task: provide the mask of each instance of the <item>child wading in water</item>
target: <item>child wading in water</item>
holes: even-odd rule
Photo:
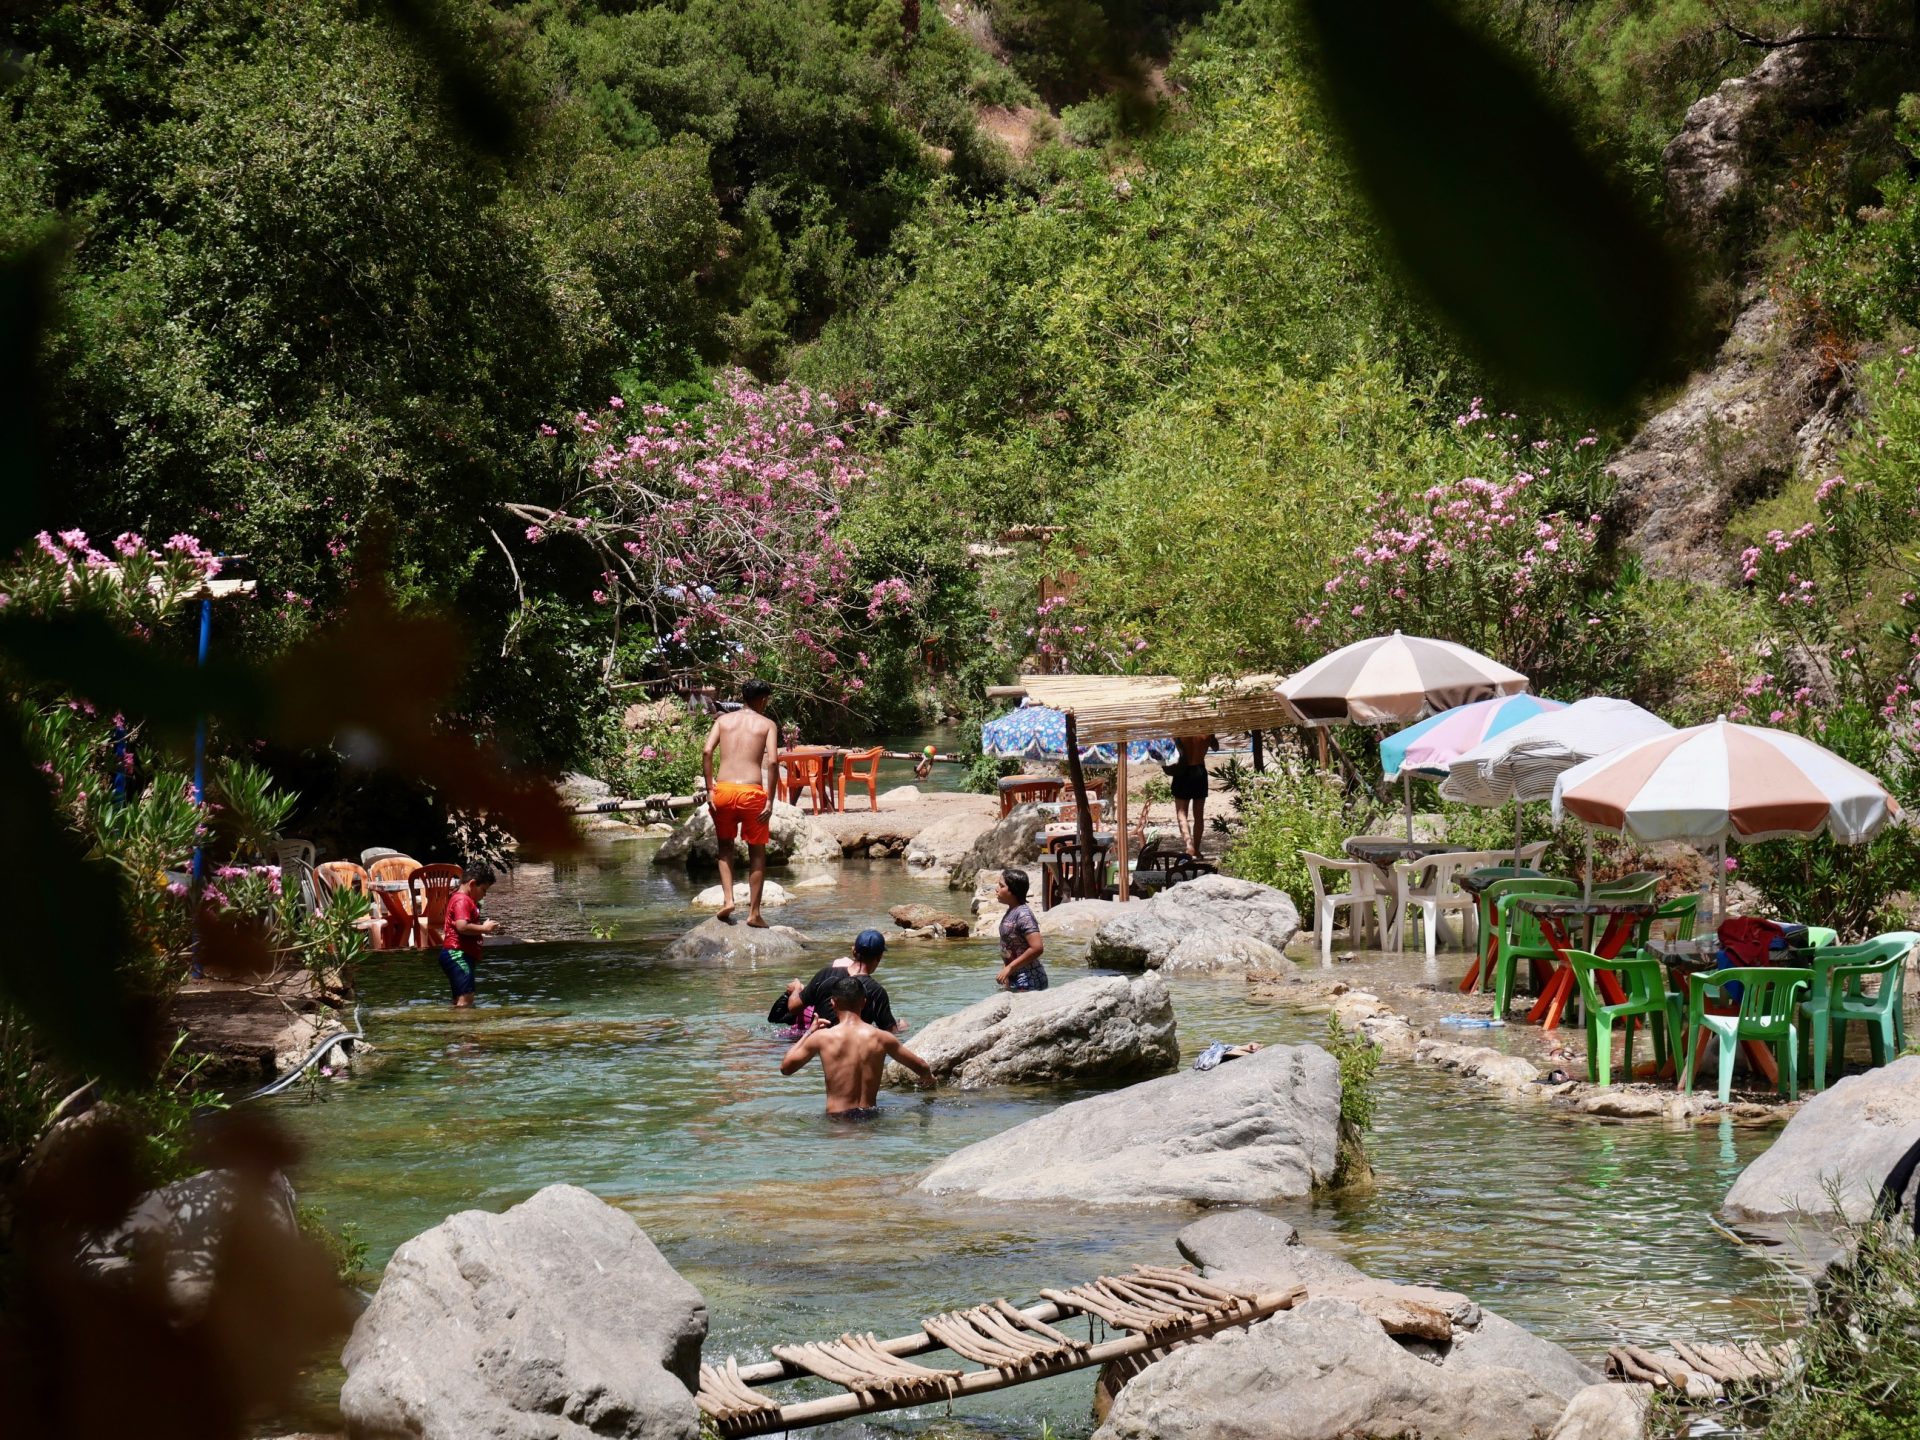
[[[997,894],[998,901],[1009,908],[998,926],[1003,965],[996,978],[997,985],[1015,992],[1036,991],[1048,989],[1048,976],[1041,961],[1044,945],[1036,917],[1026,902],[1030,878],[1024,870],[1009,868],[1003,872]]]
[[[483,945],[483,937],[497,931],[499,922],[479,918],[478,905],[495,879],[494,873],[486,865],[477,865],[466,873],[463,883],[449,899],[445,918],[439,962],[451,985],[455,1008],[470,1008],[474,1000],[477,967]]]

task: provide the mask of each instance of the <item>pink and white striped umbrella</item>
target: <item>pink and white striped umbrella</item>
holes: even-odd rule
[[[1841,844],[1865,843],[1902,813],[1898,802],[1875,777],[1810,740],[1792,732],[1731,723],[1724,719],[1653,737],[1597,757],[1564,772],[1554,785],[1553,810],[1556,821],[1569,814],[1591,826],[1648,841],[1683,841],[1701,848],[1718,847],[1718,913],[1726,915],[1726,844],[1828,834]]]
[[[1677,840],[1704,846],[1826,833],[1846,845],[1868,841],[1901,812],[1899,805],[1875,777],[1810,740],[1792,732],[1732,723],[1721,720],[1653,737],[1593,759],[1566,771],[1554,784],[1553,804],[1556,821],[1568,813],[1592,826],[1649,841]]]

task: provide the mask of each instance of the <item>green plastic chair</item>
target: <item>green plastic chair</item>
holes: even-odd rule
[[[1720,1041],[1718,1096],[1722,1104],[1728,1103],[1738,1041],[1755,1040],[1772,1044],[1788,1099],[1798,1099],[1798,1043],[1794,1018],[1798,1003],[1812,982],[1810,969],[1780,967],[1739,967],[1696,974],[1690,983],[1687,1009],[1684,1090],[1691,1094],[1702,1031],[1711,1031]],[[1738,1014],[1708,1015],[1703,1009],[1707,997],[1720,998],[1726,985],[1741,985]]]
[[[1477,989],[1485,990],[1491,986],[1491,973],[1488,958],[1494,938],[1493,902],[1500,892],[1500,886],[1504,879],[1548,879],[1543,872],[1525,866],[1505,865],[1478,868],[1468,873],[1476,879],[1494,877],[1494,885],[1476,897],[1476,963],[1468,978],[1461,986],[1462,992],[1475,987],[1472,982],[1477,979]]]
[[[1662,877],[1659,872],[1635,872],[1614,880],[1595,885],[1593,892],[1595,898],[1642,900],[1652,900]]]
[[[1553,962],[1556,958],[1538,920],[1515,903],[1520,899],[1533,897],[1556,898],[1580,895],[1581,886],[1570,880],[1529,880],[1512,881],[1513,889],[1503,882],[1494,887],[1502,890],[1494,905],[1498,944],[1492,967],[1496,1018],[1505,1018],[1514,985],[1517,963],[1521,960]]]
[[[1642,1024],[1651,1032],[1656,1063],[1664,1066],[1670,1050],[1677,1053],[1679,1037],[1675,1031],[1679,1020],[1667,989],[1664,966],[1654,957],[1624,954],[1608,961],[1586,951],[1570,950],[1566,955],[1575,972],[1581,992],[1586,1026],[1589,1080],[1603,1086],[1611,1084],[1611,1039],[1615,1020],[1626,1021],[1624,1079],[1632,1080],[1635,1025]],[[1623,1004],[1607,1003],[1593,977],[1597,970],[1615,973],[1627,997]]]
[[[1805,1026],[1803,1048],[1810,1048],[1809,1088],[1824,1089],[1830,1052],[1837,1068],[1843,1068],[1847,1024],[1857,1022],[1867,1025],[1873,1065],[1884,1065],[1905,1046],[1903,1006],[1906,956],[1920,940],[1916,932],[1889,932],[1862,944],[1821,948],[1810,955],[1812,982],[1802,1015]],[[1877,994],[1866,994],[1865,983],[1868,976],[1880,976]]]
[[[1655,925],[1673,921],[1671,938],[1678,940],[1692,940],[1695,935],[1698,911],[1698,895],[1690,893],[1672,898],[1659,904],[1655,914],[1642,923],[1635,938],[1636,947],[1644,949],[1650,940]]]

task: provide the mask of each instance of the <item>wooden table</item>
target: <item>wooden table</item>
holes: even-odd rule
[[[1056,900],[1062,858],[1078,859],[1078,828],[1072,824],[1053,824],[1042,830],[1042,909],[1051,909]],[[1115,832],[1096,830],[1093,834],[1093,859],[1097,881],[1103,882],[1108,857],[1115,842]],[[1096,895],[1103,884],[1095,884]]]
[[[1057,801],[1068,783],[1056,777],[1025,775],[1001,777],[998,783],[1000,814],[1003,818],[1021,803],[1051,803]]]
[[[1511,902],[1540,922],[1542,932],[1558,962],[1527,1018],[1549,1032],[1556,1028],[1577,987],[1577,978],[1566,952],[1573,948],[1565,924],[1570,919],[1583,918],[1589,922],[1604,915],[1608,921],[1600,939],[1590,952],[1604,961],[1616,958],[1639,923],[1657,913],[1655,903],[1601,899],[1583,900],[1571,897],[1520,897]],[[1617,980],[1606,972],[1595,975],[1596,983],[1609,1004],[1624,1004],[1626,997]]]

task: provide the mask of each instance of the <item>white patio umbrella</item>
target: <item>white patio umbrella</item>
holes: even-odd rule
[[[1527,677],[1465,646],[1396,632],[1344,646],[1285,679],[1277,688],[1305,726],[1315,728],[1341,724],[1368,726],[1410,724],[1434,712],[1526,691]],[[1406,789],[1408,839],[1412,838],[1410,784]]]
[[[1589,697],[1561,710],[1532,717],[1457,756],[1439,788],[1443,797],[1457,802],[1490,807],[1510,802],[1515,805],[1516,853],[1519,847],[1519,806],[1551,798],[1556,778],[1574,766],[1637,741],[1672,732],[1673,726],[1634,703],[1610,697]],[[1589,852],[1586,887],[1591,888],[1591,856]]]
[[[1556,820],[1569,813],[1589,826],[1651,842],[1680,841],[1717,850],[1717,916],[1726,918],[1726,844],[1827,834],[1843,845],[1867,842],[1902,810],[1876,777],[1794,732],[1731,723],[1722,717],[1714,722],[1648,738],[1564,771],[1553,784],[1553,807]]]

